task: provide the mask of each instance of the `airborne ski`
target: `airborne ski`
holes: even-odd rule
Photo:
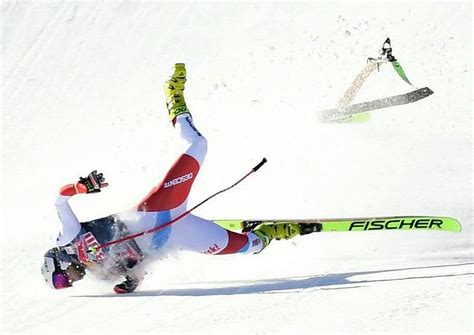
[[[368,112],[373,110],[396,106],[415,102],[431,95],[434,92],[427,87],[419,89],[413,85],[407,76],[399,61],[394,56],[390,38],[387,38],[382,45],[380,56],[376,58],[369,57],[365,66],[355,79],[339,101],[336,108],[326,110],[319,112],[319,117],[322,122],[334,122],[338,123],[345,122],[357,122],[366,121],[370,114]],[[403,81],[416,89],[416,90],[403,94],[365,102],[356,104],[351,104],[356,95],[370,75],[375,72],[375,69],[379,70],[382,64],[390,63],[397,74]]]
[[[321,111],[321,118],[325,121],[331,120],[332,121],[350,116],[356,114],[378,109],[407,104],[415,102],[425,98],[433,94],[433,91],[427,87],[425,87],[403,94],[369,101],[326,110]]]
[[[390,216],[388,217],[345,218],[314,219],[265,220],[214,220],[215,223],[229,230],[240,232],[247,232],[251,231],[261,224],[292,223],[299,224],[303,227],[310,227],[311,232],[339,232],[389,230],[427,230],[436,231],[461,232],[461,225],[457,219],[448,217],[426,216]]]

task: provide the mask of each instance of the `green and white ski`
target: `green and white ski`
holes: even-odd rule
[[[387,217],[346,218],[311,219],[267,220],[214,220],[215,223],[229,230],[239,232],[246,232],[251,231],[258,226],[262,224],[291,223],[312,226],[313,232],[339,232],[362,231],[399,230],[427,230],[436,231],[461,232],[461,225],[458,220],[450,217],[426,216],[389,216]]]

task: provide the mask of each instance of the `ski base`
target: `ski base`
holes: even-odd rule
[[[321,112],[321,120],[326,122],[331,121],[337,121],[341,119],[344,119],[355,114],[362,113],[374,110],[412,103],[428,97],[434,93],[431,89],[425,87],[404,94],[383,98],[365,102],[344,106],[342,107],[325,110]]]
[[[362,231],[393,230],[427,230],[436,231],[461,232],[461,225],[457,219],[448,217],[426,216],[392,216],[390,217],[346,218],[334,219],[310,219],[296,220],[292,219],[288,220],[214,220],[214,222],[226,229],[233,231],[245,233],[251,231],[261,224],[289,223],[304,224],[317,224],[319,232],[339,232]]]

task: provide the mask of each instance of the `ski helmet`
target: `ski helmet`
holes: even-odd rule
[[[44,256],[44,262],[41,268],[41,271],[45,279],[45,282],[55,289],[60,289],[70,287],[74,281],[82,279],[85,274],[85,268],[79,261],[77,257],[74,253],[69,253],[63,248],[58,248],[56,247],[47,251]],[[70,275],[74,272],[76,275],[72,276]]]

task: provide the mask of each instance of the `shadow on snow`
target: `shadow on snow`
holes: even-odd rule
[[[220,283],[216,282],[212,283],[200,283],[205,284],[227,285],[234,284],[230,286],[210,288],[192,288],[137,291],[133,293],[124,295],[111,294],[91,295],[77,295],[72,297],[116,297],[171,296],[204,296],[227,295],[258,294],[269,294],[288,293],[288,291],[293,291],[298,292],[306,289],[335,290],[360,288],[372,283],[404,281],[405,280],[443,278],[473,275],[474,273],[469,271],[458,274],[440,274],[398,277],[399,278],[392,278],[361,280],[349,280],[349,278],[356,276],[387,273],[412,270],[444,268],[471,265],[474,263],[461,263],[457,264],[406,268],[384,270],[353,272],[313,276],[295,277],[250,281],[230,282]]]

